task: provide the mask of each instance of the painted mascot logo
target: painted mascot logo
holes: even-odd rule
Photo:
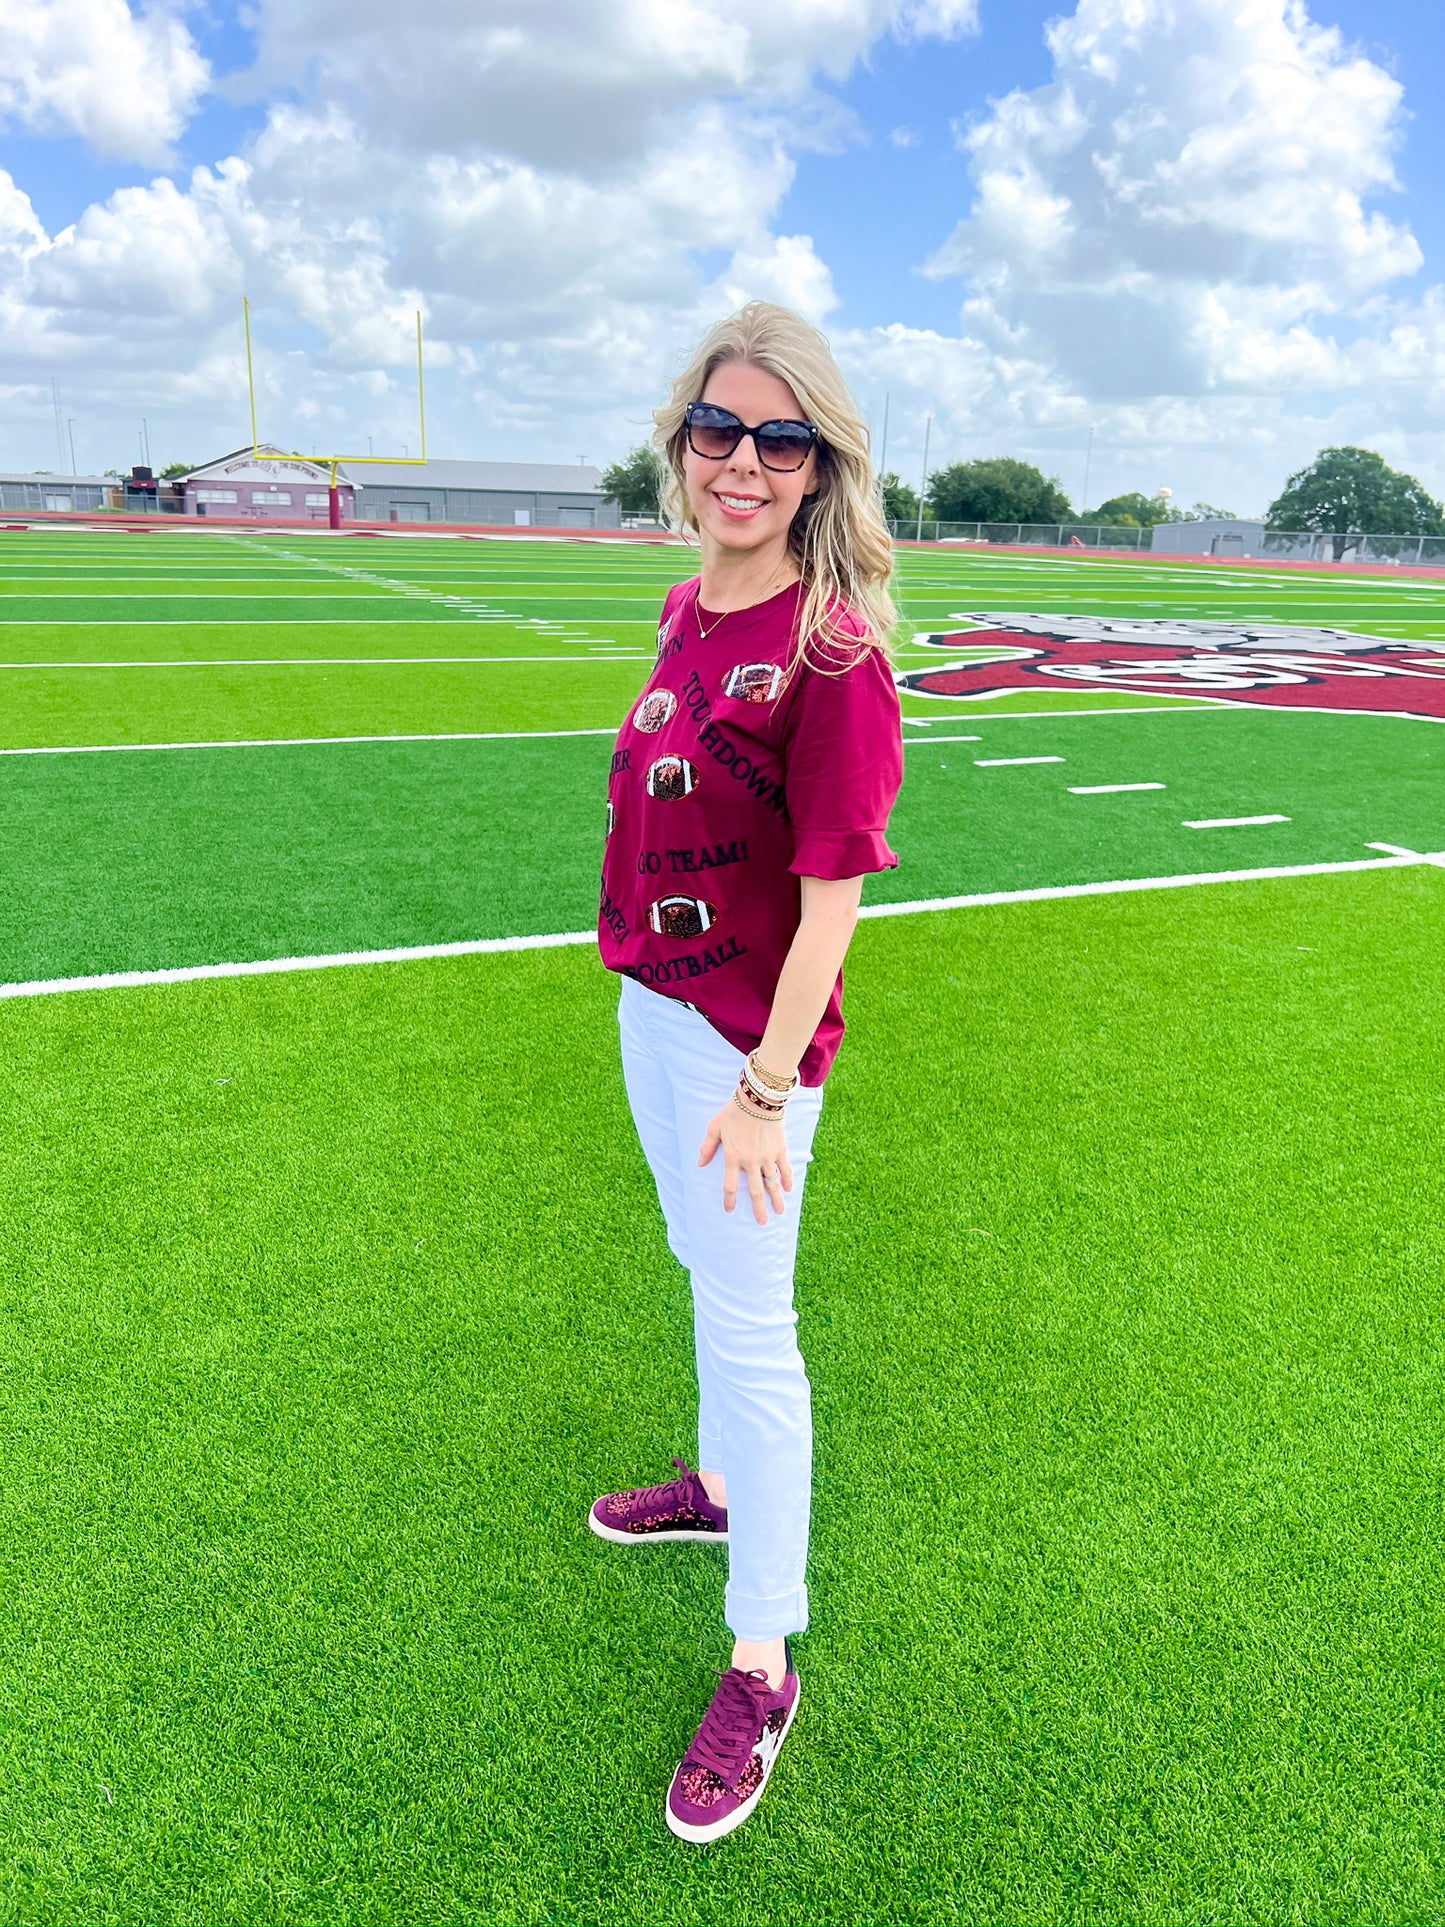
[[[1410,642],[1331,629],[1283,625],[1012,614],[969,614],[955,618],[978,626],[966,630],[918,634],[913,643],[969,656],[937,667],[898,674],[898,686],[921,696],[981,702],[1027,689],[1104,688],[1143,694],[1206,697],[1230,703],[1398,716],[1445,721],[1445,642]]]

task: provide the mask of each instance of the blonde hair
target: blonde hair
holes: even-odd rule
[[[869,433],[834,358],[826,337],[790,308],[756,300],[712,326],[673,385],[668,401],[654,412],[654,441],[663,459],[661,506],[665,524],[688,539],[697,535],[698,524],[688,500],[683,465],[686,407],[701,398],[713,370],[727,363],[745,363],[777,377],[791,387],[807,419],[820,430],[815,452],[817,491],[803,500],[789,530],[788,549],[798,568],[803,586],[795,658],[790,670],[806,656],[813,666],[837,673],[875,644],[886,654],[897,613],[888,590],[895,556],[872,466]],[[845,605],[863,619],[868,633],[862,641],[841,623]],[[807,653],[815,637],[828,655],[824,662]]]

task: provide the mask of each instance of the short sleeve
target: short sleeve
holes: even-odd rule
[[[843,673],[827,673],[805,665],[785,730],[785,785],[788,809],[795,836],[795,853],[789,868],[796,875],[837,880],[897,867],[898,859],[886,841],[888,821],[903,778],[900,702],[886,657],[879,648],[871,647]]]

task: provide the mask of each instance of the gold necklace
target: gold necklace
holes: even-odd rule
[[[701,617],[700,590],[699,597],[695,604],[695,614],[700,640],[705,641],[710,634],[715,630],[731,611],[722,611],[708,628],[703,628]]]
[[[718,615],[709,627],[703,628],[701,617],[701,591],[700,585],[695,595],[694,614],[699,632],[700,640],[704,641],[718,627],[728,614],[738,612],[725,610]],[[781,590],[770,591],[761,598],[759,602],[769,600],[772,593],[781,593]],[[755,604],[748,607],[760,606]]]

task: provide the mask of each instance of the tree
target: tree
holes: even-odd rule
[[[1198,499],[1188,510],[1171,508],[1165,520],[1171,523],[1183,523],[1213,520],[1240,520],[1235,511],[1214,506]]]
[[[655,517],[659,514],[659,490],[662,477],[661,458],[651,444],[642,444],[633,448],[625,459],[608,467],[601,478],[604,499],[616,501],[623,513]]]
[[[1071,506],[1055,480],[1044,475],[1037,467],[1015,459],[999,457],[952,464],[928,476],[927,499],[928,510],[940,521],[1055,524],[1073,519]]]
[[[171,480],[182,475],[190,473],[196,465],[190,463],[177,461],[167,464],[160,472],[161,479]]]
[[[1087,523],[1104,526],[1151,527],[1168,519],[1168,503],[1158,497],[1148,497],[1137,490],[1111,498],[1092,511],[1085,511],[1082,519]]]
[[[1390,468],[1376,452],[1349,446],[1322,449],[1310,465],[1289,477],[1283,491],[1268,508],[1265,521],[1272,529],[1309,530],[1334,536],[1334,559],[1343,557],[1348,533],[1420,535],[1445,534],[1445,512],[1414,477]]]
[[[916,524],[919,512],[919,501],[917,493],[894,472],[890,471],[879,478],[886,518],[891,521]]]

